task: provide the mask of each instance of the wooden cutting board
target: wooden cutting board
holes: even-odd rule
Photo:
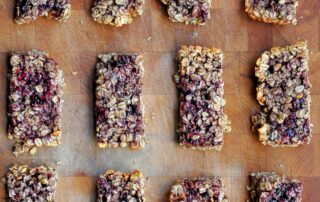
[[[26,163],[30,165],[46,164],[57,168],[59,175],[57,202],[80,202],[95,201],[95,182],[99,174],[110,168],[125,171],[139,169],[148,177],[146,188],[147,200],[151,202],[166,201],[172,184],[178,178],[203,175],[210,176],[222,176],[226,179],[227,195],[234,201],[244,201],[247,197],[246,186],[248,182],[248,173],[252,171],[273,171],[300,179],[304,185],[303,199],[307,202],[315,202],[320,201],[320,118],[320,37],[320,0],[300,0],[298,26],[276,26],[253,21],[243,13],[243,0],[214,0],[211,20],[204,26],[187,26],[169,21],[165,11],[159,0],[147,0],[143,17],[135,19],[131,25],[119,29],[95,23],[90,16],[91,0],[72,0],[72,17],[64,24],[44,19],[39,19],[31,24],[19,26],[13,22],[14,0],[1,0],[0,5],[0,176],[3,177],[9,166],[15,163]],[[260,109],[255,99],[254,78],[254,64],[256,59],[263,51],[275,46],[281,46],[296,42],[298,40],[308,40],[310,52],[310,76],[312,85],[312,106],[313,138],[311,144],[292,149],[276,149],[260,145],[257,135],[251,132],[250,116]],[[62,66],[66,79],[65,100],[63,114],[63,134],[62,145],[56,148],[43,148],[34,156],[23,155],[16,158],[11,152],[12,142],[6,138],[7,61],[9,51],[36,49],[46,51]],[[200,45],[221,48],[225,53],[224,68],[226,111],[232,122],[232,132],[225,136],[225,145],[221,152],[206,152],[186,150],[177,145],[177,92],[172,77],[177,68],[175,61],[175,55],[181,44]],[[144,150],[132,152],[125,149],[97,149],[94,133],[93,104],[93,77],[97,53],[113,51],[119,52],[134,52],[143,53],[145,60],[145,70],[143,100],[146,106],[146,114],[147,122],[146,131],[149,143]],[[5,186],[0,184],[0,202],[5,200]]]

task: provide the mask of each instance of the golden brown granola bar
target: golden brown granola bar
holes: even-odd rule
[[[186,178],[182,180],[178,180],[171,190],[169,201],[172,202],[188,202],[192,201],[211,202],[229,202],[229,199],[225,195],[225,189],[224,184],[222,178],[218,177],[201,177],[197,178],[189,179]]]
[[[245,10],[251,18],[268,23],[274,23],[283,25],[288,24],[297,24],[296,14],[296,10],[298,5],[298,0],[245,0],[245,5],[246,9]]]
[[[108,147],[128,147],[134,149],[145,147],[146,142],[143,121],[143,114],[144,110],[142,100],[142,78],[144,70],[143,67],[143,59],[141,55],[127,55],[111,53],[112,54],[100,54],[98,57],[98,62],[96,66],[96,101],[95,105],[96,123],[96,133],[99,146],[103,148]]]
[[[29,152],[34,155],[37,147],[48,146],[56,146],[60,144],[61,134],[61,122],[62,96],[64,85],[64,80],[63,73],[59,66],[47,53],[34,50],[33,51],[13,53],[10,60],[11,68],[9,72],[9,84],[8,131],[8,135],[9,139],[14,139],[17,143],[14,149],[14,154],[18,155],[24,152]]]
[[[100,177],[97,183],[97,191],[98,193],[97,202],[114,202],[118,201],[139,202],[145,202],[144,190],[145,178],[143,174],[139,171],[134,171],[131,173],[126,173],[112,170],[108,170],[102,175]]]
[[[70,0],[17,0],[16,13],[16,18],[15,20],[17,24],[20,24],[29,23],[35,20],[39,17],[43,16],[47,16],[55,20],[57,20],[61,22],[64,22],[70,17],[71,13],[71,7]]]
[[[169,16],[169,19],[174,22],[182,22],[186,24],[203,25],[204,25],[206,21],[210,19],[210,12],[211,4],[212,0],[178,0],[180,1],[174,0],[161,0],[166,6],[167,4],[167,12]]]
[[[145,2],[144,0],[94,0],[94,3],[91,14],[94,20],[99,23],[107,24],[119,27],[126,24],[130,24],[133,20],[135,17],[140,16],[143,14],[143,6]]]
[[[182,46],[178,54],[179,66],[179,70],[175,76],[175,80],[180,93],[180,119],[178,132],[180,136],[180,144],[185,147],[188,148],[204,150],[221,150],[223,143],[223,133],[231,131],[230,122],[224,112],[225,99],[223,99],[224,91],[224,83],[222,79],[222,66],[223,54],[221,50],[213,48],[211,49],[198,46]]]
[[[263,172],[258,173],[250,173],[251,184],[248,188],[252,202],[272,202],[276,201],[287,202],[302,202],[302,195],[303,187],[302,183],[295,179],[291,181],[287,180],[286,176],[280,176],[275,173]]]
[[[31,168],[27,165],[23,165],[19,166],[15,165],[9,169],[9,171],[6,175],[5,181],[7,189],[8,195],[8,202],[31,202],[35,201],[40,202],[55,202],[55,197],[57,182],[58,177],[56,172],[53,168],[42,166]]]
[[[296,44],[282,48],[278,47],[273,48],[269,51],[264,52],[261,57],[257,60],[257,65],[255,69],[255,74],[258,79],[257,94],[257,100],[262,107],[262,111],[252,117],[252,123],[259,133],[259,139],[264,145],[279,146],[289,146],[294,147],[303,144],[308,144],[311,139],[310,108],[311,99],[310,94],[310,85],[308,77],[308,59],[308,51],[306,42],[298,42]]]

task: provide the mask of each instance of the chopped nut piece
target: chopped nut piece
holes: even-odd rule
[[[16,18],[15,20],[17,24],[29,23],[35,20],[39,17],[43,16],[47,16],[55,20],[57,20],[61,22],[64,22],[70,17],[71,13],[71,7],[70,0],[17,0],[17,5]]]
[[[210,49],[198,46],[182,46],[181,50],[179,51],[178,58],[180,62],[179,69],[175,77],[176,82],[180,93],[180,119],[178,132],[180,135],[180,144],[185,147],[194,149],[207,150],[211,149],[220,150],[223,144],[223,133],[231,131],[230,122],[224,112],[223,108],[225,104],[225,100],[223,99],[224,89],[223,90],[224,83],[222,79],[222,64],[223,54],[221,50],[217,49]]]
[[[310,108],[311,99],[310,94],[310,85],[308,77],[308,59],[309,61],[307,46],[306,42],[299,42],[294,45],[283,48],[274,48],[266,52],[257,60],[256,75],[258,79],[257,96],[258,103],[263,107],[263,111],[257,114],[252,117],[253,126],[258,130],[260,136],[260,140],[264,145],[279,146],[289,146],[294,147],[303,144],[308,144],[311,139]],[[281,68],[277,71],[274,71],[277,64],[281,64]]]
[[[144,192],[144,188],[145,178],[140,171],[134,171],[131,173],[125,173],[118,171],[108,170],[102,175],[100,177],[97,183],[98,195],[97,202],[116,201],[140,202],[145,202]]]
[[[110,53],[112,54],[100,54],[98,57],[98,62],[96,66],[96,102],[95,106],[96,122],[96,129],[99,146],[103,148],[108,147],[125,147],[127,146],[132,149],[143,148],[146,142],[145,138],[143,122],[143,113],[144,113],[142,101],[142,81],[141,81],[143,74],[143,60],[141,55],[125,55]],[[124,135],[127,138],[120,138]]]
[[[186,179],[180,180],[172,187],[169,202],[188,202],[192,201],[211,202],[229,202],[229,199],[225,195],[225,189],[224,184],[222,178],[216,177],[211,178],[203,177],[191,179]]]
[[[273,201],[292,202],[302,202],[302,195],[303,187],[302,183],[297,180],[288,181],[285,176],[279,176],[275,173],[262,172],[260,173],[251,173],[250,175],[251,181],[251,185],[248,189],[252,202],[262,202],[260,201],[269,202]]]
[[[145,2],[144,0],[94,0],[94,4],[93,6],[91,16],[92,14],[93,19],[99,23],[108,24],[118,27],[119,27],[126,24],[130,24],[133,20],[135,17],[140,16],[143,14],[143,6]]]
[[[62,96],[64,84],[63,72],[55,61],[50,58],[47,53],[37,51],[33,50],[33,51],[17,53],[13,53],[10,62],[11,64],[9,90],[9,101],[8,120],[9,118],[8,135],[9,139],[13,139],[18,142],[15,147],[14,154],[18,155],[18,154],[29,151],[31,155],[36,153],[37,147],[53,145],[60,142]]]
[[[169,17],[170,20],[174,22],[184,22],[185,24],[204,25],[207,20],[210,19],[210,15],[211,1],[213,0],[182,0],[178,1],[174,0],[161,0],[163,3],[167,5],[167,10]]]
[[[246,0],[245,2],[246,10],[244,10],[248,13],[251,18],[268,23],[275,23],[284,25],[287,24],[297,24],[296,14],[296,10],[298,5],[298,0]]]
[[[55,196],[57,181],[57,175],[54,169],[49,167],[42,166],[33,168],[30,168],[26,165],[19,166],[15,165],[9,169],[9,171],[6,176],[6,180],[8,196],[10,202],[17,202],[26,201],[24,202],[33,201],[38,201],[55,202]]]

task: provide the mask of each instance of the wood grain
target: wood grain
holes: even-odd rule
[[[91,0],[72,0],[72,16],[66,23],[61,24],[45,19],[39,19],[32,24],[19,26],[13,23],[13,0],[0,1],[0,168],[0,176],[4,175],[9,166],[15,163],[27,163],[31,165],[47,164],[56,167],[59,173],[57,201],[76,202],[95,201],[95,181],[98,175],[109,168],[125,171],[136,169],[143,171],[148,178],[146,190],[148,202],[166,201],[170,187],[177,178],[204,175],[214,175],[226,177],[227,193],[232,201],[243,201],[248,197],[245,189],[248,173],[252,171],[274,171],[298,178],[304,183],[304,201],[315,202],[320,200],[318,189],[320,181],[320,73],[320,37],[320,0],[300,0],[297,26],[279,26],[266,24],[249,19],[243,10],[243,0],[213,0],[212,17],[206,26],[197,27],[169,22],[164,8],[158,0],[147,0],[144,15],[134,20],[133,24],[120,28],[114,28],[95,23],[90,16]],[[292,149],[273,149],[260,144],[256,135],[251,132],[249,117],[260,108],[255,100],[254,79],[254,62],[261,52],[272,47],[293,43],[298,40],[309,40],[310,56],[310,76],[312,85],[312,106],[313,138],[311,144]],[[63,68],[66,79],[65,100],[63,114],[63,130],[62,145],[56,148],[40,149],[36,156],[23,155],[17,158],[11,154],[12,143],[6,137],[7,56],[10,51],[36,49],[47,51]],[[177,92],[172,77],[177,68],[174,59],[180,44],[201,45],[220,48],[225,52],[224,69],[225,90],[227,103],[226,111],[232,122],[232,132],[226,136],[225,145],[221,152],[205,152],[185,150],[176,145],[177,111]],[[146,130],[149,143],[144,150],[132,152],[121,149],[98,149],[95,143],[93,113],[93,83],[94,67],[98,53],[111,51],[120,52],[138,52],[144,54],[146,71],[144,79],[144,88],[143,97],[146,108],[147,125]],[[0,202],[5,200],[5,187],[0,184]],[[151,113],[156,113],[156,119],[151,119]],[[76,76],[71,75],[73,71],[78,72]],[[57,160],[63,165],[56,165]]]

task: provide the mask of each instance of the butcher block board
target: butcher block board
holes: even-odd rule
[[[319,186],[320,182],[320,41],[320,0],[300,0],[297,26],[279,26],[266,24],[249,19],[244,12],[242,0],[214,0],[211,18],[205,26],[187,26],[169,21],[164,7],[159,0],[147,0],[143,16],[135,19],[131,25],[117,28],[95,23],[90,16],[91,0],[72,0],[72,16],[67,22],[62,24],[42,18],[28,25],[17,26],[13,21],[14,0],[1,0],[0,5],[0,177],[4,176],[8,168],[15,163],[34,165],[46,164],[55,167],[59,174],[57,202],[84,202],[95,201],[96,195],[95,184],[97,177],[107,169],[115,169],[123,171],[141,170],[148,178],[146,185],[146,197],[149,202],[163,202],[167,201],[170,188],[176,179],[185,177],[208,176],[222,176],[226,179],[227,193],[231,201],[242,202],[247,198],[246,186],[248,182],[248,173],[254,171],[273,171],[300,179],[304,184],[303,201],[310,202],[320,202]],[[265,146],[259,143],[257,135],[251,131],[250,116],[260,109],[255,99],[254,74],[254,62],[263,51],[275,46],[283,46],[299,40],[308,40],[310,52],[310,77],[312,85],[312,121],[314,125],[312,142],[308,145],[292,148],[278,149]],[[7,121],[6,117],[8,56],[9,51],[36,49],[46,51],[62,66],[66,80],[63,115],[62,144],[56,148],[41,148],[35,156],[23,155],[16,158],[11,152],[13,142],[8,140],[6,134]],[[224,64],[225,96],[227,103],[225,109],[232,122],[232,133],[225,135],[225,144],[221,152],[210,151],[206,152],[182,149],[177,143],[177,123],[178,99],[176,87],[172,78],[177,68],[175,57],[180,44],[199,45],[221,48],[225,54]],[[144,57],[145,72],[143,97],[146,111],[146,132],[149,142],[145,149],[138,151],[130,151],[126,149],[99,149],[96,145],[93,110],[94,92],[93,84],[96,56],[103,52],[143,53]],[[0,189],[0,201],[5,201],[5,187],[1,182]]]

